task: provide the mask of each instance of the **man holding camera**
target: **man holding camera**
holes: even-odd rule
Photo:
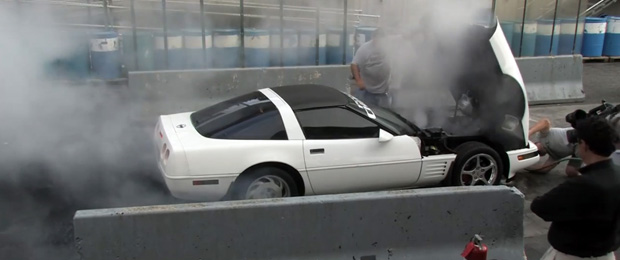
[[[600,117],[588,117],[577,122],[574,129],[574,135],[576,139],[576,150],[586,166],[578,170],[582,175],[568,180],[549,192],[533,200],[530,210],[546,221],[552,222],[547,236],[551,247],[543,256],[542,260],[553,259],[559,260],[566,259],[616,259],[613,252],[620,247],[620,166],[614,165],[609,157],[616,149],[613,143],[617,140],[618,136],[607,120]]]

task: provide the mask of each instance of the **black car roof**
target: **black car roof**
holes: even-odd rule
[[[270,88],[279,95],[294,110],[300,110],[325,107],[330,107],[347,105],[349,101],[348,97],[340,91],[334,88],[322,85],[307,84],[305,85],[295,85],[274,87]]]

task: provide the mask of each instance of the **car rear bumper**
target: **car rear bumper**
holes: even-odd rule
[[[515,173],[520,170],[524,169],[533,165],[539,162],[540,156],[536,146],[533,142],[529,141],[529,148],[522,149],[518,150],[510,151],[507,152],[510,164],[509,179],[514,177]]]
[[[232,184],[239,174],[229,175],[205,176],[170,176],[165,174],[160,165],[160,171],[167,187],[170,192],[174,197],[185,200],[206,202],[219,201],[225,198]]]

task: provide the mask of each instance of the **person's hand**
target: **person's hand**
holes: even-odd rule
[[[360,80],[356,82],[357,85],[360,90],[365,90],[365,85],[363,81]]]

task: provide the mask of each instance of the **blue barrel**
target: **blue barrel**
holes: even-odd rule
[[[526,22],[523,27],[523,31],[522,35],[520,52],[522,57],[534,56],[535,54],[537,38],[537,22]]]
[[[215,29],[213,35],[214,59],[212,64],[214,68],[234,68],[241,67],[240,56],[241,48],[241,44],[240,31],[237,29]]]
[[[119,36],[117,32],[111,31],[95,32],[91,40],[90,48],[91,54],[91,63],[94,77],[101,79],[107,79],[105,80],[120,78],[121,74]]]
[[[506,21],[502,21],[500,24],[501,28],[510,47],[512,48],[514,31],[515,24],[514,22]]]
[[[559,55],[569,55],[573,54],[573,50],[575,43],[575,37],[577,22],[577,20],[573,19],[563,19],[559,21],[561,24],[560,35],[559,39],[558,52]]]
[[[127,71],[139,71],[137,70],[146,71],[153,70],[154,68],[153,54],[154,50],[153,34],[150,32],[145,32],[141,31],[136,33],[137,45],[137,50],[134,49],[134,40],[133,33],[122,34],[122,49],[125,67]],[[135,55],[137,55],[138,63],[136,68]]]
[[[281,30],[278,28],[271,30],[271,41],[270,48],[271,52],[270,57],[270,66],[280,66],[280,58],[282,53],[282,66],[296,66],[298,63],[298,58],[299,36],[297,31],[293,29],[282,29],[284,36],[282,40],[280,37]],[[281,41],[283,42],[283,46],[284,47],[280,48]]]
[[[261,29],[245,29],[244,44],[245,42],[245,67],[269,67],[270,63],[270,34],[269,30]]]
[[[585,57],[597,57],[602,56],[605,38],[607,23],[606,19],[604,18],[587,17],[584,32],[583,44],[582,49],[582,55]]]
[[[343,64],[343,47],[345,44],[345,40],[347,41],[346,46],[346,58],[345,63],[350,63],[353,57],[354,39],[354,29],[348,29],[347,32],[348,36],[344,36],[343,28],[333,27],[328,29],[327,38],[327,64],[333,65],[336,64]]]
[[[554,56],[558,54],[559,39],[561,23],[554,23],[554,19],[539,19],[537,26],[537,34],[536,43],[535,56],[547,56],[551,55]]]
[[[603,55],[610,56],[620,56],[620,17],[609,16],[608,19],[606,34],[605,38],[604,45]]]
[[[205,36],[204,36],[206,56],[203,58],[203,44],[202,29],[187,29],[183,31],[184,38],[183,41],[186,59],[186,68],[189,69],[210,68],[212,65],[212,38],[210,30],[205,30]]]
[[[315,29],[301,29],[299,38],[300,37],[298,57],[298,64],[302,66],[316,65],[316,54],[317,47],[316,43],[317,37],[317,33]],[[319,37],[318,53],[319,59],[319,65],[323,65],[327,64],[327,47],[326,49],[327,38],[326,34],[320,30]]]
[[[173,31],[167,31],[168,55],[168,67],[166,66],[165,59],[165,47],[164,36],[163,31],[158,31],[155,35],[154,66],[156,70],[164,70],[168,69],[173,70],[180,70],[185,68],[185,60],[183,46],[183,37],[181,32]]]
[[[360,26],[355,29],[355,42],[354,40],[355,51],[356,51],[365,43],[371,40],[374,32],[377,28],[376,27],[366,26]]]

